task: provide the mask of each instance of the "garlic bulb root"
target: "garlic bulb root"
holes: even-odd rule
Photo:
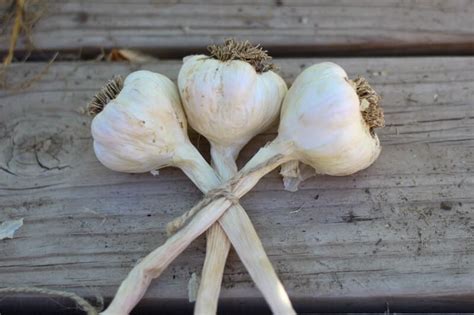
[[[119,75],[116,75],[104,85],[88,104],[86,109],[86,113],[90,116],[94,116],[101,112],[106,105],[108,103],[115,98],[119,94],[123,87],[124,81],[123,77]]]
[[[385,126],[385,122],[383,110],[380,106],[381,97],[378,94],[370,85],[364,77],[358,77],[352,81],[355,89],[360,101],[360,108],[364,120],[371,130]]]
[[[258,45],[255,46],[248,41],[239,42],[231,38],[230,39],[226,39],[223,45],[211,45],[207,48],[212,57],[220,61],[241,60],[253,66],[258,73],[262,73],[267,71],[279,69],[271,62],[272,57],[267,54],[269,53]]]

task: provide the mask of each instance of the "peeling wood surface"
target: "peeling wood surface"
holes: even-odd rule
[[[352,75],[364,75],[382,95],[388,126],[379,133],[383,146],[383,154],[370,169],[348,177],[321,176],[308,179],[297,193],[284,192],[277,171],[267,175],[242,201],[257,229],[271,259],[298,310],[321,310],[322,301],[342,301],[384,307],[389,300],[393,310],[414,298],[446,305],[455,301],[457,306],[474,308],[474,88],[474,58],[455,57],[451,58],[414,58],[330,59],[341,64]],[[0,241],[0,286],[36,286],[75,291],[81,295],[112,297],[120,282],[136,261],[165,240],[165,224],[179,213],[190,208],[202,195],[178,169],[163,169],[157,178],[149,174],[133,175],[109,171],[96,160],[92,149],[89,119],[79,111],[101,85],[115,74],[125,74],[143,68],[157,71],[176,79],[180,61],[167,61],[139,66],[122,63],[55,63],[41,79],[22,93],[0,90],[0,221],[24,218],[24,224],[12,240]],[[188,280],[193,272],[200,272],[205,250],[202,237],[190,246],[151,287],[144,303],[167,305],[173,301],[186,304]],[[262,302],[248,275],[233,252],[224,276],[223,301]],[[8,72],[10,84],[26,80],[44,69],[45,63],[12,65]],[[289,84],[302,69],[320,59],[276,59]],[[243,150],[241,164],[276,134],[275,128],[255,139]],[[202,152],[207,152],[208,144],[194,137]]]
[[[474,53],[474,3],[470,0],[428,0],[410,1],[390,0],[373,2],[369,0],[310,0],[204,1],[146,0],[134,1],[112,0],[97,1],[50,0],[42,2],[47,9],[33,30],[32,38],[36,48],[45,51],[64,50],[87,53],[89,49],[112,48],[134,48],[151,50],[159,56],[172,56],[176,52],[201,50],[211,42],[220,42],[231,35],[262,44],[274,54],[285,55],[299,53],[309,55],[328,54],[421,53]],[[8,41],[5,32],[0,38],[0,51],[6,51]],[[25,42],[20,40],[17,51],[25,48]]]

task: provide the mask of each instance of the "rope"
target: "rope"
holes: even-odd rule
[[[210,190],[204,197],[203,199],[187,212],[168,223],[166,228],[168,236],[175,234],[179,230],[194,216],[201,210],[210,204],[210,203],[219,198],[225,198],[230,201],[233,205],[238,204],[240,198],[233,193],[235,186],[239,183],[241,179],[259,171],[264,168],[275,163],[280,160],[283,156],[281,153],[264,162],[259,164],[245,172],[239,172],[231,179],[218,188]]]
[[[202,209],[208,205],[214,200],[223,197],[229,200],[234,205],[239,203],[239,198],[232,193],[227,186],[221,188],[221,187],[211,190],[205,195],[203,199],[196,204],[193,208],[186,212],[182,215],[176,218],[167,224],[166,230],[169,237],[174,234],[179,230],[195,215]]]

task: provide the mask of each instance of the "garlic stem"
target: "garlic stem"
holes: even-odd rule
[[[290,142],[282,141],[277,138],[272,142],[258,151],[245,165],[238,174],[243,174],[244,176],[239,178],[233,185],[232,193],[237,197],[240,198],[255,186],[261,178],[283,163],[295,159],[293,158],[294,152],[294,148]]]
[[[133,268],[121,284],[113,300],[106,310],[100,314],[105,315],[128,315],[144,295],[153,278],[157,278],[179,254],[183,252],[186,247],[205,230],[211,226],[222,214],[227,208],[231,206],[231,202],[223,198],[213,203],[216,207],[223,210],[220,212],[212,211],[212,208],[207,206],[197,213],[189,223],[171,237],[161,246],[150,253],[137,264]]]
[[[223,181],[226,181],[236,174],[238,170],[235,161],[241,148],[241,145],[232,148],[226,147],[216,144],[211,141],[211,146],[210,150],[211,156],[211,164],[213,168],[217,173]]]
[[[217,310],[220,289],[226,261],[230,247],[229,241],[224,231],[218,224],[214,224],[207,232],[207,250],[195,307],[194,314],[198,315],[215,314]],[[212,164],[223,181],[230,179],[237,171],[237,167],[235,161],[237,154],[241,146],[237,148],[229,148],[217,145],[211,142],[211,150]],[[251,224],[250,220],[245,212],[239,209],[239,213],[233,209],[229,209],[220,219],[220,224],[228,224],[228,228],[232,228],[231,233],[235,224],[241,224],[243,228],[247,230],[246,234],[238,233],[235,237],[241,238],[240,244],[247,242],[254,242],[259,239],[254,229],[249,231],[246,227]],[[265,280],[266,275],[262,273],[263,279],[258,281],[269,287],[261,291],[268,292],[268,290],[284,290],[283,287],[274,287],[274,284]],[[254,257],[255,262],[263,259],[268,273],[274,273],[274,271],[269,261],[266,257]],[[252,278],[259,277],[258,269],[255,273],[251,272],[256,268],[248,268]],[[288,314],[293,311],[287,307],[284,311]],[[282,310],[274,309],[274,313],[282,313]],[[258,253],[264,253],[263,246]],[[266,277],[270,279],[277,277],[275,274],[271,277]],[[259,247],[262,242],[258,242]],[[244,240],[245,237],[249,238]]]
[[[201,275],[201,282],[200,282],[195,304],[194,311],[194,315],[201,315],[216,314],[223,275],[224,270],[231,244],[228,238],[219,223],[215,223],[206,231],[206,254]]]
[[[273,314],[282,315],[292,315],[296,313],[292,306],[291,302],[270,261],[266,255],[261,242],[248,216],[242,207],[238,205],[225,212],[219,220],[219,223],[227,235],[247,270],[268,303]],[[220,203],[217,203],[218,208],[226,206]],[[245,256],[240,255],[245,252]]]
[[[214,223],[206,232],[206,254],[201,275],[201,280],[198,291],[194,311],[194,315],[205,315],[216,314],[217,310],[222,280],[226,262],[230,248],[230,242],[224,231],[218,223]],[[235,162],[238,150],[234,150],[217,145],[211,142],[211,165],[224,182],[237,173],[237,166]]]
[[[128,314],[144,295],[152,279],[157,278],[168,265],[196,238],[206,230],[218,219],[252,278],[268,302],[274,314],[294,314],[291,303],[268,258],[253,226],[242,207],[238,204],[230,208],[227,215],[221,216],[232,204],[228,199],[221,198],[211,203],[220,210],[212,212],[212,208],[205,207],[195,215],[189,223],[172,236],[161,246],[148,255],[134,267],[120,286],[113,300],[103,315],[111,315]],[[205,192],[219,185],[220,180],[195,148],[191,144],[177,150],[176,164]]]
[[[224,245],[228,243],[227,238],[223,231],[215,224],[208,230],[207,237],[207,251],[195,308],[194,314],[198,315],[215,314],[217,310],[217,305],[222,277],[229,248]],[[239,242],[233,243],[238,253],[241,253],[237,246],[242,246],[242,251],[246,248],[245,244],[249,244],[253,243],[262,248],[251,256],[252,262],[247,262],[252,266],[260,263],[264,265],[266,270],[263,274],[254,268],[247,268],[250,274],[256,283],[263,284],[266,289],[260,291],[265,292],[272,291],[274,295],[281,295],[283,299],[287,297],[286,293],[283,287],[280,283],[275,284],[268,281],[277,277],[271,263],[266,256],[259,255],[264,252],[261,242],[255,243],[259,238],[254,229],[249,230],[245,227],[251,225],[250,219],[240,206],[229,209],[219,220],[220,225],[223,227],[229,238],[240,238]],[[218,165],[221,177],[224,180],[231,178],[236,168],[234,157],[227,151],[211,145],[211,155],[215,166]],[[267,159],[271,161],[278,154],[279,146],[275,145],[261,149],[254,158],[249,163],[249,169],[254,165],[259,165],[259,161]],[[296,314],[289,301],[279,309],[272,308],[273,314]],[[247,231],[247,233],[232,234],[236,229],[237,224]],[[255,181],[265,174],[259,173],[259,178],[254,178]],[[273,274],[273,277],[269,277],[268,274]],[[238,207],[237,211],[233,210]]]
[[[201,191],[205,193],[219,186],[221,182],[221,180],[209,164],[204,159],[196,148],[190,143],[189,144],[178,147],[176,151],[176,164],[191,180]]]
[[[266,253],[254,227],[244,209],[239,205],[234,205],[219,218],[219,223],[224,231],[221,235],[225,237],[225,241],[229,238],[236,251],[250,275],[265,298],[274,314],[295,314],[288,296],[275,271]],[[193,161],[201,161],[194,165],[193,172],[189,172],[189,176],[193,181],[197,182],[196,177],[203,176],[213,182],[207,184],[208,190],[220,186],[214,182],[217,177],[213,173],[209,173],[209,166],[203,159],[197,150],[192,145],[193,153],[187,151],[186,155],[188,158],[194,156]],[[226,179],[232,177],[236,171],[236,166],[234,161],[237,154],[234,150],[220,150],[220,154],[215,150],[211,151],[216,159],[213,163],[217,166],[216,161],[219,161],[219,166],[222,177]],[[216,279],[220,288],[221,280],[224,267],[228,252],[220,257],[221,262],[217,262],[217,268],[222,268],[220,279]],[[207,277],[203,274],[201,278],[204,282]],[[206,311],[201,314],[213,314]],[[220,290],[217,288],[217,298]],[[214,175],[212,180],[210,174]]]

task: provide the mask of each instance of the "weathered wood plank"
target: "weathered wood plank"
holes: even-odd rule
[[[349,177],[316,177],[308,180],[297,193],[284,192],[276,171],[267,176],[242,200],[260,235],[269,255],[298,309],[329,311],[316,302],[338,301],[338,306],[363,305],[382,312],[387,301],[393,311],[404,306],[434,303],[441,308],[456,301],[456,308],[474,308],[474,156],[474,58],[418,58],[332,59],[345,67],[352,76],[365,75],[383,95],[388,126],[380,134],[384,149],[378,161],[369,169]],[[89,127],[90,119],[77,112],[102,84],[114,74],[125,74],[140,68],[156,70],[175,79],[181,62],[166,61],[142,66],[120,63],[55,63],[41,79],[24,92],[0,91],[0,220],[23,218],[25,223],[12,240],[0,241],[0,286],[30,285],[73,290],[83,295],[111,297],[128,270],[138,259],[163,242],[165,223],[194,204],[201,194],[179,170],[163,169],[159,176],[122,174],[106,170],[93,155]],[[195,242],[153,285],[147,295],[148,304],[177,305],[187,298],[187,283],[192,272],[200,272],[205,249],[203,239]],[[223,303],[262,304],[248,274],[233,253],[224,277]],[[284,77],[290,83],[303,68],[320,59],[278,59]],[[15,64],[9,70],[9,83],[21,82],[44,68],[45,64]],[[246,160],[264,143],[274,137],[275,128],[253,140],[243,151],[241,163]],[[203,152],[209,148],[201,138],[200,147]]]
[[[96,1],[46,0],[47,11],[34,28],[32,39],[37,49],[46,51],[83,49],[84,53],[91,49],[96,51],[100,48],[130,48],[149,49],[161,56],[166,56],[183,50],[187,52],[201,50],[210,43],[219,42],[230,36],[247,39],[263,45],[278,56],[299,53],[312,55],[334,53],[348,54],[405,53],[472,53],[474,49],[474,2],[467,0],[421,0],[417,1],[401,0],[374,1],[364,0],[299,0],[295,1],[273,0],[245,1],[241,0],[225,1],[156,1],[152,0],[130,1],[116,0]],[[7,33],[0,35],[0,52],[7,49]],[[21,51],[25,46],[22,40],[16,50]]]

